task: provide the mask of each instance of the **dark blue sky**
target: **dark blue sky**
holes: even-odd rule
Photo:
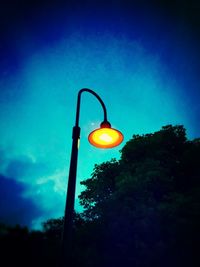
[[[120,147],[110,150],[99,150],[90,146],[87,140],[88,133],[99,125],[103,117],[101,108],[94,97],[84,94],[81,108],[81,128],[82,128],[77,187],[77,196],[82,189],[78,182],[89,177],[95,164],[120,156],[119,149],[134,135],[157,131],[165,124],[184,124],[189,138],[199,137],[200,130],[199,121],[200,108],[199,103],[199,61],[200,4],[196,1],[91,1],[18,1],[10,0],[1,4],[0,15],[0,142],[0,220],[9,223],[21,223],[37,228],[41,222],[49,218],[63,216],[71,145],[71,131],[74,123],[77,92],[84,86],[94,90],[103,98],[108,110],[108,117],[113,126],[124,133],[125,141]]]

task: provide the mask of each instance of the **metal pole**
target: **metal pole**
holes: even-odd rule
[[[76,116],[75,127],[74,125],[73,129],[72,140],[73,138],[72,145],[71,156],[69,173],[67,194],[65,210],[64,221],[62,241],[61,252],[61,259],[60,266],[63,267],[73,267],[73,263],[71,261],[71,256],[72,252],[71,248],[72,240],[72,233],[73,221],[74,207],[75,197],[76,179],[77,165],[78,157],[78,145],[80,137],[80,133],[79,120],[80,110],[81,96],[82,92],[88,92],[94,95],[99,101],[102,106],[104,113],[104,122],[107,122],[107,113],[106,108],[101,98],[93,91],[89,89],[85,88],[84,88],[79,91],[78,95],[76,112]]]
[[[62,241],[61,254],[62,252],[61,259],[61,266],[63,267],[70,266],[71,262],[70,258],[71,256],[72,232],[73,217],[74,209],[75,194],[76,180],[77,165],[78,155],[78,141],[80,137],[80,127],[75,126],[73,129],[73,134],[72,138],[73,138],[70,164],[69,175],[68,184],[67,195],[65,211],[64,222]]]

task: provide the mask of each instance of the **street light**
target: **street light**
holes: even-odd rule
[[[111,128],[111,124],[107,121],[106,123],[105,121],[101,123],[100,128],[96,129],[89,134],[88,139],[90,143],[96,147],[101,148],[112,148],[119,145],[123,140],[123,136],[121,132],[115,129]]]
[[[66,201],[64,220],[63,233],[62,240],[62,244],[61,267],[70,267],[70,249],[72,233],[72,229],[74,208],[75,194],[76,180],[77,164],[78,154],[78,150],[80,135],[79,119],[80,113],[81,94],[84,92],[90,93],[96,97],[100,103],[103,109],[104,115],[104,119],[99,128],[90,133],[88,138],[90,143],[96,147],[105,149],[114,147],[120,144],[123,140],[123,136],[121,132],[115,129],[111,128],[111,124],[107,121],[107,111],[104,103],[100,97],[93,91],[86,88],[82,88],[78,93],[76,112],[76,116],[75,125],[73,128],[72,139],[73,139],[72,144],[71,156],[69,173],[67,194]]]

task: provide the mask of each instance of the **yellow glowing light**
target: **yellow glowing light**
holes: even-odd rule
[[[94,130],[93,132],[91,132],[88,138],[90,143],[96,147],[101,148],[111,148],[119,145],[123,140],[123,136],[121,132],[115,129],[111,128],[110,128],[105,127]]]
[[[104,133],[100,135],[99,138],[103,141],[108,142],[112,142],[113,138],[106,133]]]

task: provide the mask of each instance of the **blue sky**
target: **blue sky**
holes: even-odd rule
[[[156,131],[166,124],[183,124],[186,128],[189,139],[199,137],[199,87],[198,78],[199,57],[198,52],[199,38],[194,14],[192,19],[191,13],[196,6],[191,2],[188,10],[187,1],[181,6],[168,5],[163,1],[160,5],[140,4],[134,5],[134,1],[117,1],[108,5],[103,2],[78,1],[79,5],[67,4],[52,1],[51,5],[46,2],[25,4],[22,0],[20,6],[11,8],[5,4],[5,13],[2,19],[4,26],[1,33],[0,90],[0,180],[1,184],[0,213],[0,222],[25,224],[33,228],[38,228],[43,220],[63,216],[71,147],[71,136],[75,118],[77,94],[80,89],[86,87],[92,89],[101,96],[107,107],[109,122],[124,134],[124,142],[118,147],[111,150],[102,150],[92,147],[87,140],[88,134],[101,123],[104,114],[98,102],[92,95],[85,93],[82,98],[80,122],[81,130],[81,142],[80,146],[76,197],[81,191],[80,181],[89,177],[93,170],[94,164],[120,157],[119,151],[134,134],[143,134]],[[76,209],[81,209],[76,200]]]

